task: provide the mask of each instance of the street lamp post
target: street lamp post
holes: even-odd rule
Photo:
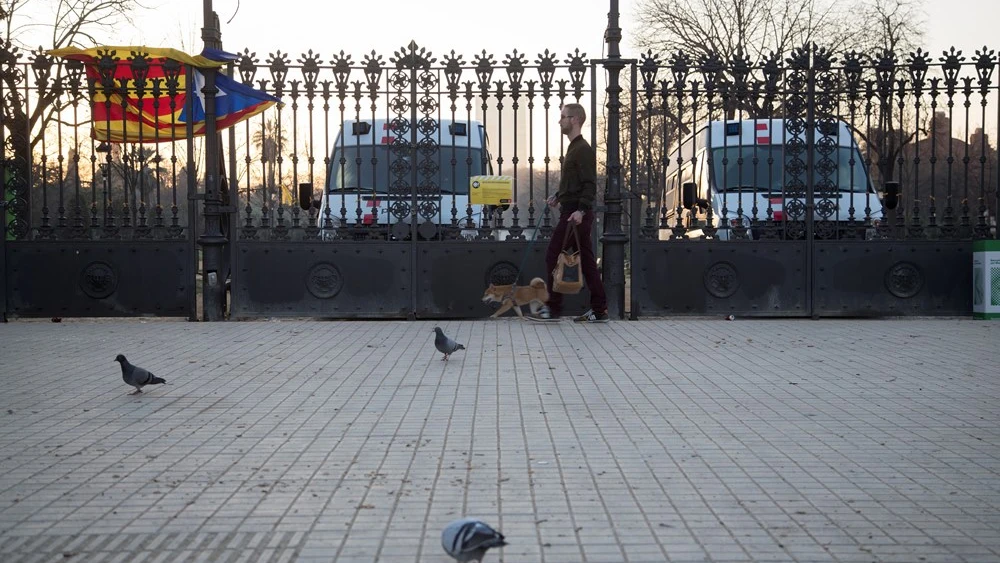
[[[610,0],[610,8],[605,40],[608,45],[607,57],[602,63],[608,74],[608,84],[606,89],[608,100],[607,158],[606,162],[607,182],[605,193],[605,208],[602,241],[604,245],[602,265],[602,275],[608,298],[609,315],[614,318],[624,319],[625,279],[624,270],[625,248],[628,239],[622,228],[622,204],[620,148],[620,128],[619,124],[621,109],[619,80],[620,74],[626,63],[621,56],[619,45],[623,33],[619,25],[618,0]]]
[[[205,72],[205,82],[203,87],[205,116],[205,181],[204,204],[204,230],[197,241],[202,247],[203,255],[202,266],[203,312],[205,321],[224,321],[225,283],[225,274],[222,270],[223,260],[223,251],[228,241],[222,231],[222,217],[223,213],[219,187],[220,155],[220,145],[216,125],[216,95],[218,90],[215,84],[215,72],[210,69]],[[204,26],[202,30],[202,38],[206,48],[221,49],[221,32],[219,28],[218,19],[212,7],[212,0],[203,0],[204,10]]]

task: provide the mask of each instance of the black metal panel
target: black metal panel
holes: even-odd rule
[[[181,240],[173,242],[168,241],[117,243],[51,241],[7,242],[7,291],[8,315],[24,317],[83,317],[148,315],[193,317],[194,275],[190,241]]]
[[[505,284],[528,284],[533,277],[545,278],[545,255],[548,239],[532,242],[418,242],[417,302],[416,315],[421,318],[478,318],[490,316],[495,311],[481,301],[485,290],[490,283]],[[563,313],[567,315],[582,314],[589,306],[589,291],[585,288],[579,294],[565,297],[563,303]],[[504,315],[515,315],[511,312]]]
[[[6,236],[0,239],[0,296],[3,296],[0,306],[0,322],[6,322],[8,317],[7,278],[6,257],[7,251]]]
[[[746,242],[644,241],[638,244],[640,254],[632,289],[637,295],[641,315],[696,315],[729,314],[761,316],[796,316],[805,314],[805,243],[794,241],[767,242],[761,241]]]
[[[524,267],[517,283],[528,283],[532,277],[545,277],[544,255],[548,241],[528,242],[479,242],[439,241],[418,243],[417,274],[410,276],[410,243],[289,241],[279,242],[236,242],[237,254],[232,284],[232,317],[299,316],[338,318],[408,318],[414,313],[421,318],[479,318],[489,316],[495,310],[482,302],[483,292],[490,283],[513,283],[519,268]],[[582,313],[589,305],[589,293],[585,288],[580,294],[564,299],[565,314]],[[411,307],[410,298],[414,276],[416,280],[418,303]]]
[[[865,241],[854,243],[817,242],[815,248],[815,288],[814,297],[815,315],[822,316],[950,315],[970,315],[972,310],[972,256],[971,241]]]
[[[389,243],[367,242],[354,243],[342,242],[331,244],[317,241],[257,242],[236,242],[237,251],[232,283],[232,317],[303,316],[341,318],[407,318],[411,312],[410,297],[410,244],[406,242]]]

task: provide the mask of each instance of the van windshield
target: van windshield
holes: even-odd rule
[[[342,149],[338,147],[333,151],[327,184],[329,192],[356,191],[385,194],[397,177],[390,172],[394,161],[404,160],[390,153],[388,146],[377,146],[343,147],[343,154],[346,161],[342,166],[340,162]],[[478,148],[444,146],[434,150],[430,160],[437,165],[437,172],[432,175],[425,174],[418,169],[416,177],[419,184],[426,185],[431,179],[442,193],[468,195],[470,176],[483,174],[483,151]],[[408,184],[412,182],[412,167],[404,181]],[[426,158],[419,151],[417,166]]]
[[[743,191],[779,193],[794,180],[808,181],[805,171],[806,153],[797,156],[802,163],[802,171],[794,174],[789,172],[788,163],[794,159],[785,153],[785,145],[758,145],[754,146],[736,146],[720,148],[712,150],[714,179],[714,184],[719,191]],[[849,147],[838,147],[828,157],[836,166],[829,174],[821,174],[817,169],[816,180],[829,178],[837,191],[863,193],[868,191],[869,183],[865,167],[858,151]],[[819,163],[821,155],[815,154],[814,161]]]

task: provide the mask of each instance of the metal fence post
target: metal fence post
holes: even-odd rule
[[[620,123],[621,106],[620,97],[621,89],[619,84],[620,74],[626,63],[621,57],[619,45],[623,33],[619,25],[618,0],[610,0],[610,8],[605,39],[608,45],[608,56],[602,63],[608,74],[608,84],[606,90],[609,96],[608,103],[607,159],[606,163],[607,183],[605,194],[605,210],[602,242],[604,246],[602,264],[602,275],[608,299],[608,312],[611,317],[618,319],[624,319],[625,261],[625,248],[628,238],[622,229],[622,208],[620,146]]]
[[[805,300],[806,313],[813,318],[818,318],[814,312],[815,285],[814,267],[816,246],[814,238],[815,184],[816,116],[816,100],[817,94],[815,56],[816,47],[813,43],[809,43],[805,46],[808,50],[807,56],[806,129],[805,133],[806,141],[806,169],[805,220],[806,236],[805,285],[806,289]]]
[[[223,263],[223,253],[227,240],[222,231],[222,205],[219,188],[220,154],[220,145],[216,125],[216,102],[215,69],[206,69],[205,74],[205,84],[203,89],[205,110],[205,133],[206,169],[205,174],[204,231],[197,241],[203,248],[202,277],[204,321],[217,321],[224,320],[224,310],[225,274],[222,269]],[[204,10],[205,26],[202,30],[202,37],[206,48],[221,49],[221,32],[218,28],[217,18],[212,8],[212,0],[204,0]]]
[[[637,64],[634,60],[630,65],[630,87],[629,150],[629,181],[627,187],[630,204],[629,217],[629,235],[628,270],[626,279],[629,290],[629,320],[637,320],[641,312],[638,297],[639,293],[635,290],[636,284],[637,263],[640,259],[640,251],[638,242],[640,238],[640,226],[639,219],[642,212],[642,199],[636,189],[638,150],[637,142],[638,134],[637,109],[638,105]]]

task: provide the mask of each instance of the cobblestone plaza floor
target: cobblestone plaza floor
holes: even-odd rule
[[[487,554],[485,562],[1000,561],[1000,324],[962,319],[854,320],[649,320],[592,325],[501,321],[383,322],[300,321],[204,323],[152,320],[16,321],[0,327],[0,561],[243,561],[446,562],[439,531],[452,519],[468,515],[482,518],[503,532],[511,545]],[[119,352],[169,382],[131,397],[113,357]],[[435,323],[468,348],[444,363],[432,347]]]

